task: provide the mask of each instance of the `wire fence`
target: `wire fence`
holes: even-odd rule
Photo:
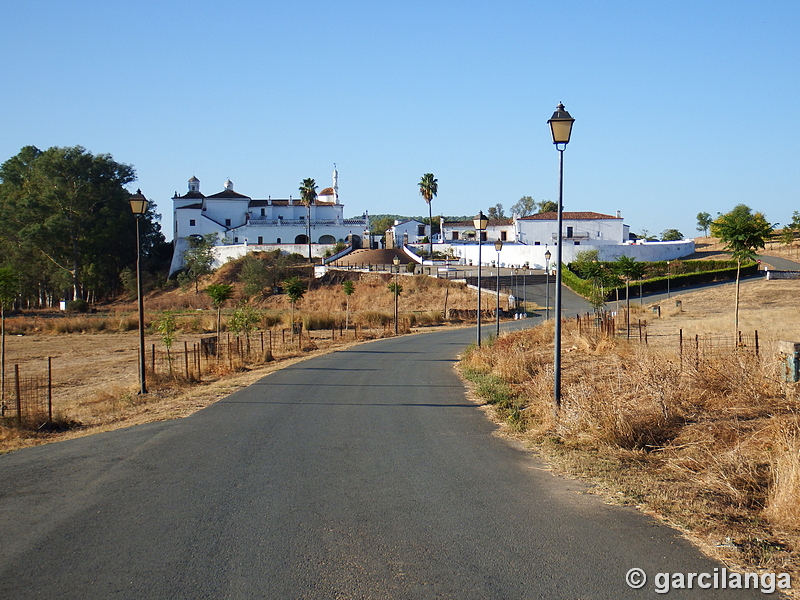
[[[184,342],[182,346],[168,348],[152,344],[145,351],[145,367],[149,378],[159,381],[170,379],[193,383],[202,381],[204,376],[223,370],[235,371],[243,369],[249,364],[263,363],[298,353],[315,350],[321,347],[345,342],[391,335],[393,324],[384,324],[378,327],[367,327],[356,325],[351,328],[335,327],[328,329],[306,330],[300,321],[293,328],[259,331],[246,335],[207,336],[194,343]]]
[[[19,364],[14,365],[13,374],[5,379],[2,398],[0,398],[0,418],[7,423],[21,428],[38,429],[52,421],[53,406],[52,401],[52,361],[48,357],[47,370],[46,374],[21,374]]]
[[[691,361],[698,367],[700,363],[723,357],[735,351],[747,353],[756,357],[760,356],[761,347],[758,330],[748,333],[740,331],[735,335],[725,334],[697,334],[687,337],[680,328],[674,338],[682,361]],[[594,337],[625,337],[630,340],[638,341],[645,345],[649,344],[646,320],[638,318],[634,321],[626,311],[602,312],[578,314],[576,319],[579,335]],[[659,336],[660,342],[667,342],[671,336]]]

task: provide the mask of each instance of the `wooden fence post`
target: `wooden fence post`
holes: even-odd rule
[[[48,384],[47,388],[48,392],[48,422],[52,422],[52,361],[52,357],[48,357]]]
[[[188,382],[190,378],[189,369],[189,359],[188,342],[184,340],[184,354],[185,372],[185,376]]]
[[[15,363],[14,373],[15,371],[15,388],[16,402],[17,418],[16,418],[18,427],[21,427],[22,422],[21,413],[21,395],[20,386],[19,365]]]

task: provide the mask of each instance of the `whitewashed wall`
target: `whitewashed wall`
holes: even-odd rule
[[[623,255],[634,258],[639,261],[658,261],[678,259],[692,254],[695,250],[693,239],[673,242],[653,242],[612,245],[607,244],[595,245],[584,243],[577,246],[567,243],[563,246],[563,263],[573,262],[578,252],[590,250],[599,250],[598,259],[604,261],[612,261]],[[543,245],[535,246],[520,244],[504,244],[500,254],[500,266],[521,266],[527,262],[533,269],[545,269],[544,253],[548,250],[552,253],[551,264],[555,261],[556,247]],[[478,244],[449,245],[440,243],[439,248],[443,250],[450,248],[461,264],[478,264]],[[481,262],[485,265],[494,263],[497,259],[497,252],[492,243],[483,243],[481,250]]]

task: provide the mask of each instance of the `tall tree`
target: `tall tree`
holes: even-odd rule
[[[708,235],[709,228],[713,222],[713,219],[709,213],[705,212],[699,212],[696,217],[697,221],[697,231],[703,231],[706,238]]]
[[[213,233],[209,233],[200,238],[194,237],[188,237],[189,248],[183,254],[184,271],[178,276],[178,280],[182,285],[190,282],[194,282],[195,293],[199,295],[199,281],[202,277],[211,273],[214,260],[214,248],[217,238],[217,234]]]
[[[97,296],[118,286],[120,272],[126,267],[135,264],[135,222],[128,203],[130,193],[123,187],[136,179],[133,167],[116,162],[109,154],[93,155],[81,146],[52,148],[42,151],[33,146],[28,146],[0,166],[0,230],[6,259],[21,265],[34,265],[19,273],[23,280],[34,279],[54,285],[68,275],[73,298],[83,298],[89,290]],[[143,233],[143,253],[147,253],[154,243],[163,242],[152,207],[141,224]],[[42,261],[47,261],[47,269],[41,269]]]
[[[537,202],[530,196],[522,196],[510,209],[512,214],[521,217],[529,216],[535,213],[537,205]]]
[[[299,190],[301,194],[301,200],[307,209],[307,222],[308,254],[308,258],[310,265],[313,261],[312,259],[311,240],[311,215],[310,210],[311,206],[315,201],[317,197],[317,187],[315,180],[311,178],[307,178],[302,181]]]
[[[497,203],[496,205],[488,208],[487,213],[487,217],[491,220],[497,220],[506,218],[504,211],[503,204]]]
[[[737,263],[735,295],[734,336],[738,336],[739,310],[740,276],[741,265],[743,261],[756,259],[756,251],[764,247],[774,228],[760,212],[753,213],[748,206],[741,204],[728,213],[721,215],[713,221],[710,227],[712,235],[720,239]]]
[[[431,234],[429,237],[429,247],[431,261],[433,258],[432,233],[432,199],[438,195],[438,181],[432,173],[425,173],[422,177],[419,183],[419,187],[420,195],[423,197],[427,204],[429,209],[429,217],[431,225]]]
[[[557,212],[558,210],[558,203],[550,200],[544,200],[539,203],[538,213]]]
[[[19,281],[16,273],[9,267],[0,267],[0,337],[1,335],[0,348],[0,414],[5,408],[5,337],[5,311],[12,306],[18,292]]]

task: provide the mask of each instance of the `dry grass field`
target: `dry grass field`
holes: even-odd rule
[[[733,284],[721,285],[677,296],[682,306],[662,300],[660,317],[649,306],[635,307],[632,319],[646,321],[647,344],[620,336],[606,338],[579,331],[572,321],[564,327],[563,408],[557,417],[552,409],[552,323],[509,335],[466,354],[461,367],[472,376],[475,392],[496,401],[506,434],[522,437],[548,459],[555,469],[588,480],[611,501],[635,505],[680,528],[706,550],[734,567],[794,572],[795,582],[800,551],[800,417],[797,386],[783,383],[775,346],[778,340],[800,341],[800,282],[752,280],[741,286],[740,329],[748,335],[759,331],[759,356],[750,347],[707,355],[697,362],[679,354],[679,331],[685,338],[733,334]],[[47,357],[53,357],[55,413],[65,421],[80,421],[82,426],[60,433],[28,432],[0,426],[0,451],[152,421],[185,416],[288,363],[357,342],[349,337],[317,343],[317,350],[288,352],[268,364],[250,364],[234,373],[221,368],[201,385],[152,385],[148,396],[137,396],[137,338],[132,305],[118,305],[101,314],[68,317],[43,314],[8,319],[7,364],[42,372]],[[402,276],[400,302],[401,330],[441,325],[440,313],[447,308],[474,309],[474,294],[460,285],[422,277]],[[148,345],[161,343],[154,326],[164,311],[172,311],[179,326],[176,346],[214,332],[216,318],[207,296],[175,291],[148,298]],[[373,326],[370,337],[392,335],[393,295],[387,290],[390,274],[370,274],[357,281],[349,303],[348,325]],[[310,290],[297,308],[304,320],[329,327],[342,327],[348,302],[340,284]],[[258,303],[263,326],[276,331],[288,325],[289,306],[283,296],[271,296]],[[718,257],[721,250],[709,240],[700,240],[698,257]],[[768,251],[795,260],[795,250],[776,246]],[[241,299],[235,298],[224,311],[223,325]]]
[[[778,340],[800,341],[800,281],[753,280],[741,284],[740,330],[759,333],[759,352],[756,356],[751,336],[747,347],[715,345],[697,355],[679,352],[679,330],[687,338],[728,335],[733,340],[733,283],[679,295],[667,303],[663,301],[660,319],[648,305],[636,309],[631,318],[646,320],[647,344],[628,340],[618,322],[619,336],[603,337],[567,322],[563,331],[562,410],[555,414],[552,398],[552,323],[502,337],[493,344],[467,353],[461,365],[478,395],[493,403],[505,431],[526,441],[546,458],[555,470],[585,479],[610,501],[634,505],[683,530],[708,552],[735,568],[794,573],[793,580],[800,581],[797,567],[800,550],[800,387],[783,381],[782,360],[775,347]]]
[[[164,380],[148,385],[149,395],[138,396],[138,339],[135,306],[119,303],[98,314],[74,315],[35,313],[7,318],[7,402],[13,402],[10,377],[16,364],[25,375],[46,373],[48,356],[52,359],[54,419],[65,424],[81,424],[60,432],[29,431],[0,426],[0,452],[141,423],[184,416],[281,366],[358,342],[393,335],[393,297],[386,284],[393,279],[387,274],[372,273],[355,282],[355,291],[350,298],[349,329],[344,330],[347,301],[341,285],[311,288],[297,307],[297,318],[316,330],[310,332],[314,343],[301,350],[276,347],[272,363],[255,362],[237,370],[226,369],[224,364],[205,374],[201,385]],[[173,315],[178,328],[173,347],[180,349],[216,332],[216,314],[207,295],[176,290],[146,298],[146,347],[164,350],[156,326],[166,311]],[[424,277],[403,275],[398,278],[402,289],[399,299],[400,333],[442,325],[441,313],[446,307],[467,309],[474,306],[474,294],[460,284]],[[284,295],[275,295],[254,305],[261,318],[260,331],[271,332],[276,340],[292,338],[289,329],[290,306]],[[223,331],[227,335],[227,321],[242,298],[234,298],[223,312]]]

